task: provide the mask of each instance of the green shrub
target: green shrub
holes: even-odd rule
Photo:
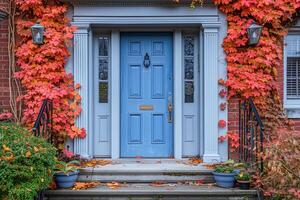
[[[56,151],[54,147],[43,139],[33,136],[31,132],[24,128],[15,124],[9,123],[0,123],[0,195],[0,199],[19,200],[32,200],[40,190],[45,189],[51,183],[55,164],[55,159]]]

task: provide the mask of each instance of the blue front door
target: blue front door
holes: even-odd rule
[[[172,67],[173,67],[172,37],[172,33],[123,33],[121,36],[121,157],[146,157],[150,158],[159,157],[173,157],[173,102],[173,80]]]

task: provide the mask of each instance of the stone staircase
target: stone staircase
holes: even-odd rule
[[[132,160],[128,159],[113,161],[110,165],[83,168],[80,172],[79,181],[85,182],[92,181],[98,181],[103,183],[95,188],[90,188],[86,190],[50,190],[45,192],[45,199],[52,200],[128,200],[178,200],[182,199],[187,200],[205,199],[210,200],[241,200],[243,199],[248,200],[257,199],[257,194],[256,190],[251,190],[227,189],[216,187],[214,181],[211,171],[202,164],[195,166],[190,164],[185,160],[176,161],[175,159],[163,160],[152,159],[146,160],[142,159]],[[107,187],[106,183],[115,181],[120,183],[120,188],[114,189]]]

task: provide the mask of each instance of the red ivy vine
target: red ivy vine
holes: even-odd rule
[[[219,9],[227,15],[228,28],[227,35],[223,42],[223,47],[226,54],[227,68],[228,76],[226,81],[221,80],[219,83],[225,83],[228,89],[227,98],[237,97],[244,99],[249,97],[253,98],[264,121],[266,132],[266,152],[263,156],[266,165],[264,174],[257,176],[257,184],[264,190],[265,194],[286,199],[291,199],[300,198],[300,175],[298,170],[300,166],[299,157],[299,136],[288,129],[290,124],[285,115],[280,97],[277,79],[278,73],[278,69],[283,69],[283,38],[287,33],[287,26],[291,24],[300,6],[300,0],[213,0]],[[248,47],[247,27],[254,21],[263,26],[262,36],[258,45]],[[231,140],[231,145],[239,144],[235,133],[226,133],[228,134],[219,138],[221,142],[227,139]],[[225,93],[221,91],[220,95],[225,96]]]
[[[16,22],[17,31],[20,41],[19,45],[16,51],[17,63],[20,67],[20,71],[14,75],[19,78],[25,91],[19,99],[24,102],[23,122],[28,126],[32,126],[37,116],[42,101],[47,98],[53,101],[54,106],[53,117],[54,132],[57,144],[63,144],[67,136],[72,138],[77,137],[85,137],[85,130],[75,126],[75,119],[81,113],[80,102],[81,98],[74,87],[72,75],[67,73],[65,69],[65,65],[69,55],[68,48],[73,37],[74,27],[70,26],[68,18],[66,16],[67,6],[59,1],[39,0],[16,0],[16,4],[18,8],[18,18]],[[32,40],[30,27],[38,21],[45,27],[44,45],[37,45],[33,44]],[[81,87],[77,84],[76,86],[78,90]],[[61,149],[63,145],[58,145]]]
[[[226,59],[228,64],[228,78],[226,82],[228,89],[228,98],[235,97],[246,98],[253,97],[255,102],[265,119],[267,128],[282,125],[285,117],[283,114],[282,105],[279,97],[277,77],[277,70],[283,67],[283,37],[287,32],[286,25],[291,22],[300,3],[296,0],[278,0],[274,1],[268,0],[214,0],[215,4],[227,15],[228,27],[227,37],[224,39],[223,46],[224,50],[227,55]],[[248,40],[247,33],[247,27],[254,21],[263,26],[262,36],[258,45],[250,47],[247,44]]]

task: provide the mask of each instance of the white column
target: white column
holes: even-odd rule
[[[119,31],[113,31],[111,36],[112,40],[111,38],[112,44],[111,42],[112,49],[113,55],[112,53],[111,66],[112,67],[111,74],[111,96],[112,94],[111,103],[111,123],[112,121],[111,128],[112,132],[111,141],[111,155],[112,159],[116,159],[120,157],[120,35]]]
[[[89,54],[89,41],[88,37],[89,31],[89,27],[88,23],[83,25],[76,25],[77,29],[74,35],[74,84],[80,83],[81,87],[79,90],[79,94],[81,95],[81,103],[82,111],[80,115],[76,120],[76,125],[80,128],[84,128],[88,131],[88,111],[89,113],[88,106],[89,101],[88,96],[88,84],[89,76],[88,78]],[[89,147],[88,135],[84,139],[76,138],[74,142],[74,153],[81,155],[83,157],[89,158],[91,156],[88,149]],[[91,133],[87,132],[87,134],[93,134]]]
[[[174,131],[174,156],[177,160],[182,158],[182,118],[183,96],[183,89],[182,82],[183,84],[182,56],[182,37],[181,30],[176,30],[174,33],[174,57],[173,65],[174,79],[174,99]]]
[[[220,156],[218,150],[218,121],[219,119],[218,114],[219,110],[218,99],[218,65],[219,39],[218,35],[219,33],[219,29],[214,27],[204,27],[203,35],[204,37],[204,71],[204,150],[203,161],[207,163],[216,162],[220,161]]]

